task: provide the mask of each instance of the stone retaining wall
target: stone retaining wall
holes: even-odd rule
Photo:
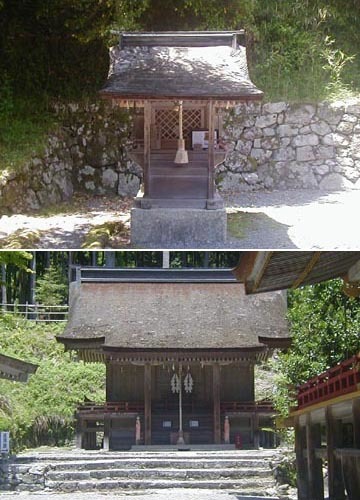
[[[217,168],[216,181],[220,190],[236,192],[246,190],[310,188],[319,189],[360,188],[360,101],[347,102],[291,105],[284,102],[260,104],[256,103],[243,104],[224,114],[228,154],[225,162]],[[136,196],[142,177],[142,169],[129,158],[127,153],[129,130],[129,120],[119,108],[112,108],[103,102],[98,104],[71,105],[58,109],[60,126],[49,136],[44,154],[32,159],[17,172],[5,171],[0,172],[0,210],[14,212],[26,209],[34,209],[71,199],[74,192],[79,191],[94,194],[110,194],[124,196]]]
[[[290,105],[284,102],[260,104],[252,103],[239,105],[227,115],[226,141],[228,142],[228,152],[226,160],[217,170],[217,184],[221,190],[239,191],[244,190],[309,188],[316,189],[360,188],[360,100],[346,102]]]
[[[49,134],[44,154],[33,158],[20,169],[15,172],[4,171],[0,173],[0,209],[15,212],[25,209],[37,209],[44,206],[53,205],[61,201],[70,200],[74,192],[79,191],[94,194],[111,194],[123,196],[134,196],[138,192],[142,175],[142,169],[128,158],[126,149],[129,132],[129,120],[119,108],[113,108],[105,103],[98,104],[70,105],[58,108],[59,124],[55,132]]]

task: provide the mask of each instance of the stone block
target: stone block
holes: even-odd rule
[[[208,210],[204,209],[164,208],[143,209],[139,208],[133,208],[131,212],[131,243],[134,247],[141,248],[214,248],[224,247],[226,241],[227,221],[225,209]]]
[[[309,133],[311,134],[300,135],[296,136],[293,140],[293,145],[296,147],[310,146],[314,146],[318,145],[319,141],[317,134],[313,134]]]
[[[303,147],[298,147],[296,150],[296,159],[301,162],[315,160],[315,156],[313,150],[311,146],[305,146]]]
[[[287,108],[287,104],[284,102],[282,102],[272,103],[271,102],[269,103],[264,104],[262,109],[264,113],[274,114],[275,113],[280,113],[286,110]]]

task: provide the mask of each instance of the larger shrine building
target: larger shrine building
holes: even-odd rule
[[[282,291],[247,297],[243,286],[237,282],[230,270],[212,269],[189,270],[179,269],[123,269],[85,268],[78,270],[77,280],[71,284],[69,321],[63,335],[57,339],[68,349],[75,350],[82,361],[106,363],[106,403],[97,404],[88,402],[79,407],[77,414],[78,430],[78,445],[87,448],[96,447],[96,430],[104,430],[104,449],[124,449],[136,444],[149,445],[170,445],[178,442],[180,426],[186,443],[195,444],[233,443],[238,438],[242,446],[253,447],[271,445],[271,435],[260,431],[270,425],[274,412],[270,404],[255,401],[254,386],[254,366],[266,360],[273,348],[286,346],[289,340],[286,318],[286,295]]]

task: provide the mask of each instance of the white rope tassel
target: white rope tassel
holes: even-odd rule
[[[185,147],[185,142],[183,136],[183,101],[179,101],[179,131],[178,148],[174,162],[176,164],[185,164],[189,163],[187,150],[186,152]]]

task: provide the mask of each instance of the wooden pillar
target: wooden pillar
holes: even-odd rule
[[[307,454],[307,474],[309,486],[309,500],[324,500],[324,489],[322,469],[322,460],[317,458],[315,454],[315,449],[320,447],[321,439],[320,431],[316,432],[316,428],[312,423],[310,413],[308,413],[306,423],[306,432]]]
[[[79,415],[77,415],[76,418],[76,431],[75,444],[76,448],[81,449],[83,445],[83,441],[82,436],[83,438],[83,422]]]
[[[300,426],[299,417],[295,417],[295,423],[294,427],[295,433],[295,448],[296,458],[297,478],[298,500],[309,500],[308,490],[307,469],[304,453],[305,449],[304,442],[304,428]]]
[[[252,422],[253,428],[253,444],[255,449],[259,449],[260,447],[260,439],[259,420],[259,416],[257,412],[254,412],[253,415],[253,424]]]
[[[111,422],[111,418],[109,415],[105,414],[104,415],[104,431],[103,446],[103,450],[105,451],[109,451],[110,449],[110,442]]]
[[[360,398],[353,400],[353,422],[354,444],[354,448],[359,449],[360,451]]]
[[[151,445],[151,404],[152,396],[151,392],[152,384],[151,370],[152,368],[150,364],[145,364],[144,369],[144,445]]]
[[[214,175],[215,156],[214,145],[215,121],[215,110],[214,103],[210,99],[208,107],[208,125],[209,135],[208,158],[208,198],[209,200],[213,199],[215,194]]]
[[[149,195],[150,175],[150,165],[151,143],[151,117],[152,113],[151,106],[151,102],[146,100],[144,102],[144,173],[143,171],[144,179],[144,196]]]
[[[345,500],[345,490],[342,476],[341,461],[336,458],[335,453],[335,448],[339,446],[340,442],[339,427],[339,423],[334,420],[332,413],[331,408],[329,405],[325,410],[326,432],[327,450],[328,474],[328,480],[329,500]]]
[[[221,430],[220,407],[220,368],[219,364],[213,364],[213,404],[214,438],[214,444],[221,444]]]

